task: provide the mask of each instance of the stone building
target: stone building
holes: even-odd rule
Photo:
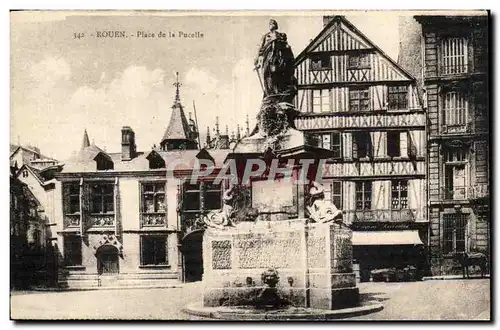
[[[426,148],[425,115],[418,96],[416,79],[396,63],[343,16],[326,16],[324,20],[324,28],[297,57],[295,75],[298,80],[298,94],[295,101],[296,108],[302,113],[295,120],[296,129],[307,131],[320,147],[332,150],[335,154],[322,170],[327,182],[327,194],[352,225],[355,264],[359,267],[361,280],[369,280],[370,270],[392,266],[414,265],[426,271],[423,243],[427,242],[428,221],[426,214],[425,183],[426,174],[425,163]]]
[[[427,139],[428,205],[430,258],[432,274],[451,274],[462,272],[454,257],[457,253],[478,251],[490,254],[490,217],[489,194],[490,189],[489,150],[488,44],[488,17],[485,13],[474,16],[434,16],[428,15],[402,18],[400,22],[400,63],[417,77],[424,103],[427,109]]]
[[[200,280],[203,269],[201,243],[203,228],[198,221],[200,215],[208,210],[221,208],[222,202],[223,184],[213,184],[211,177],[193,183],[188,180],[199,159],[211,159],[219,168],[230,150],[199,150],[197,126],[187,119],[179,95],[178,83],[170,120],[157,148],[147,151],[138,151],[135,146],[138,138],[131,127],[123,127],[120,134],[122,149],[117,153],[109,153],[90,142],[85,132],[82,146],[78,153],[65,162],[63,169],[55,175],[55,210],[57,241],[62,253],[60,284],[72,287],[119,286],[153,286],[158,287],[174,285],[184,281]]]
[[[10,263],[11,288],[20,289],[27,289],[34,286],[41,286],[50,285],[54,283],[56,271],[54,264],[55,257],[50,240],[50,232],[48,220],[44,212],[44,207],[31,190],[29,186],[17,178],[15,168],[11,168],[9,196],[10,198],[10,254],[11,258]]]

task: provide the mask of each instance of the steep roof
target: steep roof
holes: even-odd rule
[[[403,75],[408,79],[415,80],[415,79],[412,75],[399,65],[389,56],[359,30],[348,20],[343,15],[335,15],[324,27],[321,31],[304,49],[295,59],[295,65],[299,64],[306,59],[308,54],[316,49],[317,46],[336,28],[335,23],[339,22],[343,23],[349,31],[356,42],[364,48],[372,48],[395,67],[400,70]]]
[[[87,131],[86,130],[85,128],[84,133],[82,144],[82,148],[81,146],[82,149],[90,146],[90,143]]]
[[[170,119],[169,124],[164,134],[161,142],[168,140],[191,140],[190,135],[190,130],[188,122],[184,113],[182,105],[180,103],[176,103],[172,108],[172,113]]]
[[[105,154],[114,162],[114,169],[107,172],[142,171],[150,171],[148,158],[150,154],[155,153],[161,156],[164,160],[167,168],[175,163],[175,170],[188,170],[193,168],[198,156],[202,157],[213,158],[216,167],[222,167],[224,161],[231,150],[227,149],[225,150],[206,150],[202,152],[199,150],[172,150],[168,151],[154,150],[147,152],[138,152],[136,156],[132,160],[124,161],[121,158],[121,153],[113,153]],[[97,172],[94,157],[98,154],[96,149],[83,155],[76,155],[67,160],[61,172],[66,173],[91,172]],[[205,153],[208,153],[210,157],[207,157]]]

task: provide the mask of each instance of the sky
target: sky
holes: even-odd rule
[[[10,142],[37,145],[43,154],[63,161],[80,148],[85,128],[92,142],[109,152],[120,152],[121,126],[130,126],[135,131],[138,150],[146,151],[159,144],[169,121],[175,92],[175,72],[179,72],[181,102],[188,117],[192,113],[194,101],[203,144],[208,125],[213,130],[217,115],[222,133],[228,125],[230,135],[238,124],[244,129],[247,114],[253,127],[262,97],[262,91],[256,74],[253,70],[253,62],[263,34],[267,32],[269,18],[276,18],[280,31],[285,32],[296,57],[323,28],[322,13],[318,12],[292,16],[266,12],[254,16],[242,13],[207,15],[184,15],[153,12],[130,12],[116,15],[112,12],[102,12],[97,15],[81,13],[61,13],[11,12],[11,99]],[[393,59],[397,59],[399,41],[397,12],[347,12],[345,17]],[[96,38],[97,33],[105,31],[125,31],[128,38]],[[173,32],[178,37],[150,38],[137,37],[137,31],[145,33]],[[178,38],[179,31],[204,36],[197,38]]]

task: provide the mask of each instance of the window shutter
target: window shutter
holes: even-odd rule
[[[366,133],[367,141],[367,155],[369,158],[373,158],[374,148],[372,137],[372,132],[371,132],[367,134]]]
[[[69,213],[70,209],[70,188],[69,184],[63,184],[63,213],[65,214]]]
[[[400,153],[401,157],[407,157],[409,153],[408,152],[408,132],[401,132],[400,135]]]
[[[352,133],[352,157],[353,159],[357,159],[358,157],[358,136],[360,136],[356,133]]]

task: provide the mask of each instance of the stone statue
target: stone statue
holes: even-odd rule
[[[221,229],[225,227],[233,227],[234,225],[232,221],[235,213],[232,203],[234,196],[231,188],[225,191],[223,197],[223,205],[222,209],[218,210],[210,211],[203,219],[203,221],[208,227]]]
[[[310,218],[315,222],[320,223],[326,223],[330,222],[343,223],[341,216],[342,212],[330,201],[326,200],[324,194],[324,189],[322,185],[316,182],[312,182],[312,186],[310,189],[309,194],[311,198],[310,204],[307,208],[310,214]]]
[[[265,97],[276,96],[278,101],[292,103],[297,91],[296,86],[296,81],[294,77],[294,55],[287,41],[287,35],[278,31],[278,23],[272,18],[269,23],[269,27],[270,31],[263,36],[257,57],[254,62]]]

